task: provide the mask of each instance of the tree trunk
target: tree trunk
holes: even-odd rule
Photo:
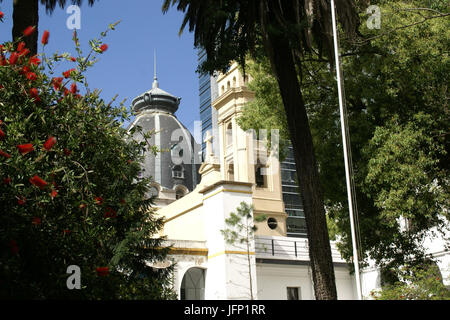
[[[39,4],[38,0],[13,0],[13,21],[12,36],[13,40],[15,40],[23,35],[23,31],[29,26],[34,26],[37,28],[32,35],[23,38],[23,40],[30,51],[32,56],[33,55],[37,54],[38,34],[39,8]]]
[[[296,163],[296,170],[299,181],[299,187],[304,199],[304,210],[307,228],[309,247],[309,253],[313,278],[315,296],[317,300],[332,300],[337,299],[336,285],[329,238],[317,164],[314,151],[311,133],[305,106],[299,84],[292,52],[288,39],[281,33],[268,32],[265,44],[270,54],[271,65],[277,79],[286,115]]]

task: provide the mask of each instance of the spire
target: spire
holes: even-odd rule
[[[154,79],[153,83],[152,88],[158,88],[159,86],[157,79],[156,64],[156,49],[154,49]]]

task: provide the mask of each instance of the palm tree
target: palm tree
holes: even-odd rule
[[[306,53],[316,53],[320,56],[326,55],[332,66],[332,38],[331,9],[329,1],[321,0],[282,0],[278,1],[266,0],[198,0],[194,1],[184,0],[165,0],[162,9],[166,13],[170,7],[177,5],[177,10],[186,13],[179,32],[181,33],[188,24],[190,32],[194,32],[195,46],[205,48],[208,60],[200,67],[200,71],[209,72],[216,70],[226,70],[231,60],[236,60],[244,67],[247,53],[255,54],[259,47],[268,56],[274,73],[277,79],[286,115],[295,158],[300,191],[304,198],[304,209],[308,235],[310,259],[316,299],[337,299],[334,271],[322,193],[309,123],[298,75],[302,67],[301,58]],[[343,29],[348,36],[356,36],[359,24],[358,5],[364,1],[352,0],[337,0],[336,4],[339,20]]]
[[[26,47],[30,50],[32,54],[37,54],[38,36],[39,6],[39,2],[43,5],[45,5],[47,13],[51,14],[54,10],[57,4],[63,9],[66,4],[67,0],[13,0],[13,24],[12,35],[13,41],[23,35],[23,31],[29,26],[35,26],[36,28],[35,32],[30,36],[23,39],[26,44]],[[83,0],[71,0],[72,4],[81,5]],[[92,6],[96,0],[88,0],[88,4]],[[0,0],[1,3],[4,0]]]

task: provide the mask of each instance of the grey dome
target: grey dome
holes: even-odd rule
[[[200,180],[198,170],[200,166],[199,152],[201,149],[201,145],[197,144],[189,131],[176,117],[174,113],[178,108],[180,99],[170,94],[159,88],[155,78],[152,89],[134,99],[132,103],[137,115],[133,122],[130,124],[129,129],[136,126],[141,127],[143,132],[155,131],[150,140],[149,143],[158,147],[160,151],[155,155],[149,151],[145,156],[145,159],[143,164],[144,176],[151,176],[162,188],[172,189],[176,186],[181,185],[192,191]],[[140,133],[136,132],[133,138],[139,141],[143,139]]]
[[[181,98],[173,95],[159,88],[159,84],[155,76],[152,88],[144,93],[133,99],[132,104],[134,111],[138,113],[142,111],[151,109],[165,111],[171,113],[175,113],[177,110],[180,103]]]

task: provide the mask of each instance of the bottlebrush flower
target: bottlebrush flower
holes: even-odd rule
[[[0,140],[4,139],[6,135],[0,128]]]
[[[30,50],[26,48],[25,49],[19,52],[19,56],[25,56],[29,54],[30,52]]]
[[[97,205],[102,205],[103,203],[103,198],[101,197],[95,197],[95,201]]]
[[[2,156],[6,158],[11,158],[11,155],[7,153],[0,149],[0,156]]]
[[[34,148],[32,144],[30,143],[28,144],[17,145],[17,147],[19,151],[23,156],[32,151],[34,151]]]
[[[104,217],[107,218],[115,218],[117,215],[116,211],[113,209],[109,207],[105,209]]]
[[[34,185],[42,189],[46,187],[48,183],[39,177],[40,176],[35,175],[35,176],[29,179],[29,182]]]
[[[76,70],[74,69],[70,69],[64,72],[63,73],[64,78],[66,78],[66,79],[70,77],[70,74],[74,71]]]
[[[40,225],[41,223],[41,218],[37,217],[33,217],[32,220],[32,224],[36,225]]]
[[[24,43],[23,41],[19,43],[17,47],[17,50],[15,51],[20,52],[25,49],[26,43],[25,45],[25,41]]]
[[[18,197],[17,203],[20,205],[24,205],[26,202],[26,198],[24,197],[23,197],[19,199]]]
[[[70,59],[72,62],[76,62],[76,58],[75,57],[71,57]]]
[[[3,183],[7,185],[11,183],[11,179],[12,178],[8,177],[3,179]]]
[[[27,79],[31,81],[33,81],[37,79],[37,77],[35,73],[34,72],[30,72],[26,74]]]
[[[64,236],[65,235],[67,235],[71,233],[71,230],[65,229],[63,231]]]
[[[58,192],[54,189],[53,188],[50,194],[50,195],[52,199],[56,197],[58,194]]]
[[[108,45],[106,44],[104,44],[100,46],[100,49],[102,53],[106,51],[108,49]]]
[[[19,72],[24,75],[28,74],[31,70],[28,66],[24,66]]]
[[[77,87],[76,83],[72,83],[71,86],[71,92],[72,94],[76,94],[77,92]]]
[[[29,94],[30,92],[30,96],[35,99],[35,102],[40,102],[41,100],[39,96],[38,92],[36,88],[31,88]]]
[[[72,151],[66,148],[65,147],[63,151],[66,156],[70,156],[72,152]]]
[[[30,26],[26,28],[23,32],[24,36],[27,37],[34,33],[34,32],[36,28],[34,26]]]
[[[16,52],[12,52],[14,53],[11,53],[9,60],[9,64],[11,65],[15,65],[17,62],[19,56],[18,55]]]
[[[48,138],[46,142],[45,142],[43,146],[45,150],[49,151],[53,146],[56,142],[58,140],[54,137],[52,136]]]
[[[109,273],[109,267],[97,267],[96,270],[98,276],[107,276]]]
[[[57,91],[61,88],[63,79],[62,77],[57,77],[52,79],[52,83],[55,90],[56,91]]]
[[[4,14],[1,10],[0,12],[0,18],[1,20],[4,16]]]
[[[36,66],[40,64],[41,62],[41,61],[36,55],[32,57],[29,60],[29,64],[32,65],[36,65]]]
[[[45,30],[42,37],[41,43],[44,45],[45,45],[49,42],[48,41],[50,34],[48,30]]]

